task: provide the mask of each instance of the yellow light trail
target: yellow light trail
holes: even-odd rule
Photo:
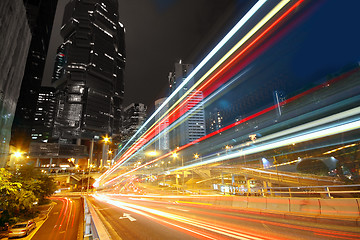
[[[202,77],[175,103],[145,132],[137,139],[142,139],[144,135],[146,135],[159,121],[163,121],[170,111],[174,109],[176,105],[177,105],[198,86],[211,74],[245,43],[258,31],[269,21],[282,9],[291,1],[289,0],[283,0],[275,6],[261,21],[257,24],[229,51]],[[110,171],[110,169],[102,175],[99,178],[96,182],[97,184],[105,177],[115,171],[119,167],[122,162],[117,162],[113,167]],[[140,141],[138,140],[128,149],[130,149]],[[296,5],[300,4],[303,1],[298,1]],[[225,69],[230,63],[229,63],[222,68]]]

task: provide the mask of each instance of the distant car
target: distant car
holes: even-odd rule
[[[16,237],[20,237],[27,236],[32,230],[36,228],[36,223],[33,221],[30,221],[26,222],[18,223],[12,226],[8,231],[8,236],[9,238]]]

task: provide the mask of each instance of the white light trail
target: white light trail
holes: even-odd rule
[[[155,118],[156,115],[170,102],[176,95],[202,68],[233,36],[236,32],[244,26],[248,21],[268,0],[259,0],[244,16],[229,32],[215,47],[199,64],[189,75],[174,91],[159,107],[127,142],[122,149],[126,149],[127,145],[132,142],[135,137],[140,133],[141,133],[146,125]],[[114,166],[98,178],[95,184],[98,185],[101,180],[107,175],[112,173],[115,169],[119,167],[119,164],[115,164]],[[168,113],[170,109],[165,113],[164,113],[162,117],[152,125],[149,129],[151,129],[159,120],[164,118]],[[122,153],[121,151],[113,158],[117,158]],[[290,0],[284,0],[280,3],[288,3]],[[186,94],[184,94],[183,97],[184,98]],[[141,140],[141,137],[137,138]],[[225,61],[225,59],[222,60]]]
[[[291,137],[287,139],[282,140],[257,146],[234,153],[226,155],[213,158],[202,162],[196,163],[182,167],[176,169],[170,170],[171,172],[185,169],[199,166],[213,163],[230,159],[236,158],[241,156],[248,155],[277,148],[287,146],[287,145],[299,143],[333,135],[358,129],[360,128],[360,120],[348,123],[339,126],[331,127],[323,129],[313,132],[304,134],[299,136]]]
[[[219,51],[236,32],[258,11],[264,4],[267,0],[259,0],[249,11],[230,31],[215,47],[199,64],[189,75],[174,91],[159,107],[149,118],[139,129],[128,142],[130,142],[134,139],[137,134],[141,132],[146,125],[155,118],[156,115],[166,106],[183,87],[193,78],[195,74],[199,72],[204,65]],[[127,145],[127,143],[124,147],[124,149]]]

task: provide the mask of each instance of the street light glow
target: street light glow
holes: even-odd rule
[[[157,152],[155,151],[152,151],[148,152],[148,155],[151,156],[156,156],[157,154]]]
[[[104,136],[106,137],[103,137],[103,141],[106,143],[110,141],[110,138],[108,136]]]
[[[15,152],[13,155],[15,156],[13,157],[19,158],[23,155],[22,154],[20,151]]]

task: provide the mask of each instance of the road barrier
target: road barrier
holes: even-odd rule
[[[109,240],[111,239],[103,224],[91,203],[89,203],[87,197],[85,196],[83,197],[84,205],[84,230],[83,239],[88,240]]]
[[[205,195],[201,196],[197,195],[187,196],[175,196],[167,197],[165,196],[143,195],[140,197],[144,198],[148,197],[153,199],[155,198],[162,201],[172,202],[176,202],[179,204],[192,204],[216,207],[243,209],[264,212],[269,212],[286,216],[291,215],[307,217],[337,220],[343,220],[355,222],[356,225],[360,225],[360,198],[345,198],[331,199],[311,198],[267,197],[245,196],[227,196]]]

